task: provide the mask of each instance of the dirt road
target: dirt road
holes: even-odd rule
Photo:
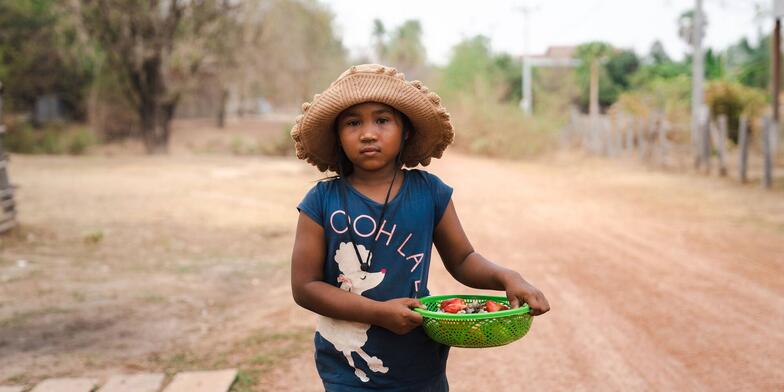
[[[784,389],[784,282],[784,201],[781,196],[697,176],[669,175],[602,161],[551,160],[537,163],[513,163],[451,155],[430,169],[455,188],[454,200],[463,224],[477,250],[490,259],[518,270],[547,294],[553,311],[535,320],[532,331],[523,340],[501,348],[479,350],[453,349],[448,367],[449,382],[455,391],[498,390],[562,391],[567,390],[606,390],[775,391]],[[285,387],[318,385],[309,352],[277,374]],[[466,292],[437,262],[430,291],[440,294]]]
[[[548,296],[553,311],[535,320],[529,336],[506,347],[481,350],[453,349],[447,372],[453,390],[607,390],[778,391],[784,389],[784,222],[783,195],[710,178],[648,171],[630,164],[562,157],[525,163],[467,157],[453,152],[428,168],[455,188],[454,199],[461,221],[476,249],[490,259],[518,270]],[[54,375],[101,375],[145,369],[175,369],[232,365],[244,370],[237,390],[319,390],[310,343],[315,317],[292,304],[288,279],[288,264],[298,202],[319,174],[291,159],[176,155],[169,157],[12,157],[11,178],[18,185],[21,231],[0,243],[0,381],[30,381]],[[435,260],[431,286],[433,294],[467,292]]]

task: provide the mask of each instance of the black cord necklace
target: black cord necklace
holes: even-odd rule
[[[340,183],[339,187],[341,195],[341,202],[344,208],[347,224],[347,232],[348,232],[362,271],[367,272],[369,267],[375,246],[375,242],[371,242],[368,252],[367,260],[363,260],[358,249],[357,242],[351,227],[351,223],[349,217],[347,198],[346,194],[347,190],[350,185],[345,175],[346,171],[342,160],[339,160],[340,176]],[[402,161],[402,153],[406,139],[402,137],[400,148],[395,160],[395,171],[391,182],[388,188],[385,199],[379,218],[372,234],[371,239],[375,238],[378,230],[380,230],[386,211],[389,200],[389,197]]]

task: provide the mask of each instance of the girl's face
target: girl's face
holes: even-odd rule
[[[403,121],[399,113],[390,106],[384,104],[368,102],[355,105],[343,111],[336,120],[337,129],[340,143],[346,155],[356,168],[358,167],[366,171],[375,171],[394,164],[398,153],[403,135]]]

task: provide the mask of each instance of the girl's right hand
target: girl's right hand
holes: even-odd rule
[[[422,316],[411,309],[418,307],[425,308],[418,299],[408,298],[398,298],[380,302],[377,325],[385,328],[397,334],[402,335],[407,333],[422,324]]]

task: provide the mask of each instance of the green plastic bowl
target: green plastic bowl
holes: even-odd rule
[[[490,300],[509,306],[508,298],[499,296],[469,295],[441,295],[420,298],[421,303],[428,309],[415,308],[414,310],[423,316],[423,327],[427,335],[432,339],[443,344],[456,347],[471,348],[481,348],[501,346],[517,340],[524,336],[530,329],[533,319],[527,304],[518,308],[488,313],[456,314],[437,312],[442,301],[454,298],[462,298],[466,303],[479,302]]]

